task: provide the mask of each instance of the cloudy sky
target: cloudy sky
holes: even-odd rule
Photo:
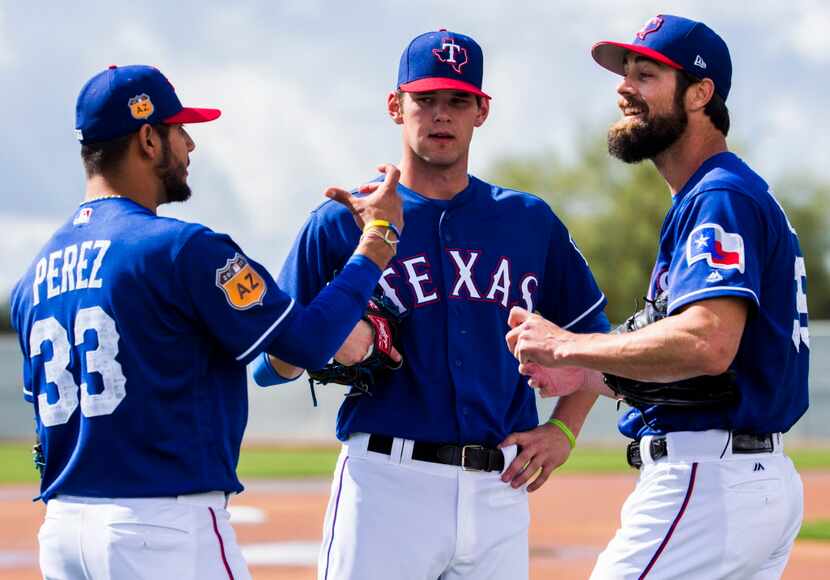
[[[566,157],[581,132],[603,130],[615,114],[615,77],[592,62],[588,48],[602,38],[628,41],[648,18],[661,11],[703,20],[721,34],[730,46],[734,67],[731,106],[734,138],[754,166],[770,180],[802,170],[830,179],[830,116],[827,112],[830,81],[830,3],[822,0],[766,1],[543,1],[293,0],[217,2],[177,2],[159,0],[51,3],[0,0],[0,100],[6,145],[1,148],[0,295],[4,295],[53,229],[71,214],[83,196],[84,179],[73,134],[75,97],[85,80],[110,64],[154,64],[167,74],[185,105],[220,107],[224,114],[218,122],[190,128],[197,144],[190,168],[194,198],[187,204],[161,212],[228,232],[253,256],[277,272],[291,239],[328,184],[352,186],[371,176],[376,163],[399,160],[400,132],[385,116],[385,96],[394,86],[400,52],[414,35],[443,27],[474,36],[485,51],[485,90],[494,97],[491,116],[474,140],[472,172],[484,173],[500,157],[553,150]]]

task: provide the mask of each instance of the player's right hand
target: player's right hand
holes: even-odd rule
[[[363,196],[356,196],[343,189],[334,187],[328,188],[325,193],[327,197],[341,204],[348,209],[353,216],[358,227],[362,231],[365,225],[374,220],[385,220],[395,225],[401,232],[404,226],[403,211],[403,202],[396,190],[400,175],[400,171],[394,164],[385,164],[378,167],[379,171],[385,175],[384,182],[374,182],[360,187],[358,191]]]

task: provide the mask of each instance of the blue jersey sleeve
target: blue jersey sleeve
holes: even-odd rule
[[[761,289],[761,274],[766,258],[763,241],[766,236],[765,223],[760,206],[750,197],[737,191],[716,189],[704,191],[683,203],[682,213],[677,220],[676,243],[668,274],[669,301],[668,308],[669,314],[684,306],[696,301],[722,296],[736,296],[760,305]]]
[[[189,304],[192,314],[201,321],[224,348],[243,364],[253,359],[278,332],[293,308],[293,300],[281,291],[265,268],[247,257],[229,237],[202,228],[192,235],[182,246],[174,260],[174,268],[184,295],[189,297]]]
[[[590,316],[583,319],[569,329],[573,332],[581,334],[596,333],[607,333],[611,330],[611,326],[606,314],[603,310],[598,310],[591,314]]]
[[[291,316],[287,319],[281,332],[267,347],[267,352],[293,365],[308,369],[319,369],[333,356],[366,311],[368,301],[382,272],[369,258],[356,254],[346,264],[342,271],[307,305],[297,304]]]
[[[580,324],[593,320],[596,315],[602,312],[607,301],[597,284],[584,257],[563,224],[554,217],[555,222],[552,228],[543,285],[538,309],[544,317],[565,329],[584,332],[586,330],[577,330]]]

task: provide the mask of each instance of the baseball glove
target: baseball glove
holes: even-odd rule
[[[735,372],[730,370],[725,373],[715,376],[700,376],[668,383],[647,382],[630,379],[607,373],[604,376],[605,383],[628,404],[634,407],[657,405],[682,406],[689,407],[714,406],[723,406],[736,402],[739,397]],[[612,332],[617,333],[633,332],[667,317],[668,294],[663,292],[653,301],[647,299],[644,307],[636,312]]]
[[[377,378],[386,372],[399,369],[404,362],[392,359],[391,352],[396,343],[401,317],[395,305],[388,300],[382,293],[377,293],[369,300],[366,314],[362,318],[371,325],[374,331],[374,342],[367,357],[357,364],[346,366],[335,360],[320,369],[308,371],[309,382],[313,401],[316,407],[317,401],[314,387],[316,382],[324,385],[330,383],[347,385],[353,387],[345,396],[372,395],[372,389]]]

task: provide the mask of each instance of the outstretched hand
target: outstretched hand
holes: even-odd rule
[[[395,225],[399,231],[403,230],[404,223],[403,214],[403,202],[397,191],[397,186],[400,176],[400,171],[395,165],[385,164],[377,167],[379,171],[385,175],[384,182],[374,182],[362,186],[357,190],[362,196],[356,196],[341,188],[331,187],[326,190],[325,195],[348,209],[353,216],[358,227],[362,231],[365,225],[375,220],[385,220]]]

